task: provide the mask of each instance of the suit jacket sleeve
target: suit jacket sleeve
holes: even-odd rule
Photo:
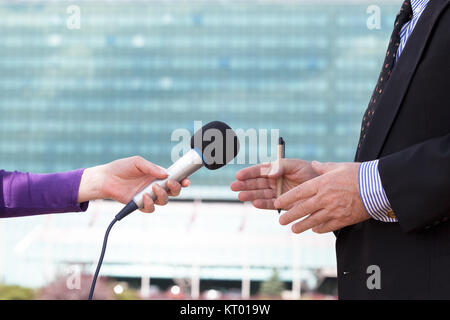
[[[402,229],[407,232],[421,230],[447,219],[450,215],[450,134],[440,137],[434,138],[381,158],[379,162],[379,171],[384,188],[393,210],[397,217]]]
[[[24,216],[53,213],[74,212],[85,211],[88,206],[88,202],[78,204],[78,191],[83,170],[82,169],[65,172],[46,174],[40,174],[17,172],[9,172],[0,170],[0,218]]]

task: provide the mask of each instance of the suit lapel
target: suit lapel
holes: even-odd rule
[[[449,0],[431,0],[422,14],[407,42],[403,51],[394,68],[382,95],[379,99],[377,107],[365,139],[358,156],[355,160],[361,162],[376,159],[379,155],[395,118],[400,108],[405,95],[409,87],[412,78],[415,72],[433,27],[444,8],[449,4]]]

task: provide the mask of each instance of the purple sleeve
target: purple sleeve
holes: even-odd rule
[[[59,173],[43,174],[37,174],[29,173],[0,171],[0,218],[25,216],[42,214],[86,211],[88,206],[88,202],[78,204],[78,192],[82,174],[85,169],[80,169],[71,171]]]

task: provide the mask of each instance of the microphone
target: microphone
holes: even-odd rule
[[[218,121],[214,121],[207,124],[197,131],[191,138],[191,150],[189,151],[166,170],[169,176],[166,179],[153,181],[137,194],[115,217],[111,222],[106,230],[99,260],[92,281],[88,299],[92,301],[96,283],[105,254],[109,233],[116,222],[122,219],[137,209],[143,207],[142,196],[148,192],[154,201],[156,197],[151,186],[156,183],[168,191],[167,180],[172,179],[180,182],[204,166],[210,170],[215,170],[222,167],[236,157],[239,150],[239,141],[234,131],[225,123]]]
[[[205,125],[191,136],[191,149],[166,170],[168,177],[162,180],[157,180],[153,181],[138,193],[134,197],[115,217],[119,221],[139,208],[143,208],[143,194],[149,194],[153,200],[157,200],[152,188],[154,184],[160,185],[163,189],[168,190],[167,184],[168,180],[175,180],[179,182],[188,177],[204,166],[210,170],[215,170],[222,167],[235,158],[239,150],[239,141],[234,131],[224,122],[214,121]]]

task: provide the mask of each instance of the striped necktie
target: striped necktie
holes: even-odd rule
[[[382,94],[385,86],[389,78],[396,59],[397,50],[399,46],[401,37],[400,35],[402,26],[412,18],[413,14],[410,0],[405,0],[396,18],[393,31],[389,43],[386,55],[380,75],[375,89],[373,93],[367,109],[363,117],[362,121],[360,137],[358,145],[357,155],[366,136],[366,134],[370,126],[371,121],[376,110],[376,103]]]

